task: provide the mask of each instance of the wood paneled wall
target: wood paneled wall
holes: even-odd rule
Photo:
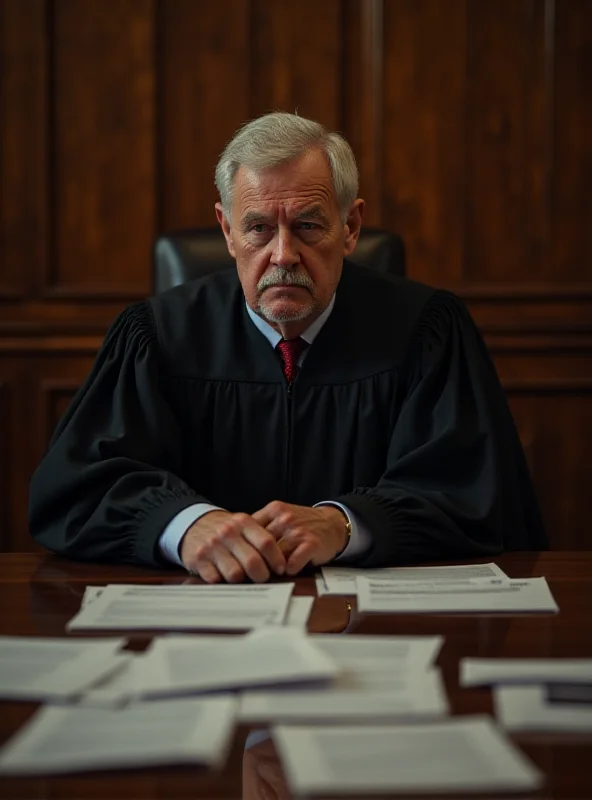
[[[455,290],[467,300],[494,356],[520,431],[555,548],[589,548],[592,434],[592,0],[298,0],[18,0],[2,0],[0,10],[0,549],[31,550],[26,521],[28,480],[63,409],[89,369],[108,324],[126,304],[151,292],[151,245],[158,231],[215,223],[213,169],[222,146],[241,122],[270,109],[297,110],[347,134],[359,159],[362,195],[368,201],[367,223],[398,231],[405,240],[411,277]]]

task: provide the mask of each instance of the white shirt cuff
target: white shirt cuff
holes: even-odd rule
[[[162,555],[169,561],[180,566],[183,566],[179,553],[181,542],[185,534],[194,522],[195,522],[207,513],[216,510],[224,510],[217,506],[205,503],[197,503],[186,508],[175,516],[167,526],[159,538],[159,547]]]
[[[316,503],[314,507],[330,505],[337,507],[346,515],[351,525],[351,534],[348,544],[340,555],[334,559],[334,562],[340,562],[343,560],[349,560],[361,556],[370,549],[372,541],[370,532],[364,523],[362,523],[350,509],[340,503],[332,501],[325,501]]]

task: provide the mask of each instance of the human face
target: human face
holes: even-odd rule
[[[298,336],[316,319],[329,304],[341,276],[343,257],[353,251],[359,230],[362,200],[354,202],[346,224],[342,221],[328,161],[321,150],[313,149],[296,159],[258,174],[242,166],[236,174],[231,222],[224,217],[220,204],[215,208],[227,240],[229,251],[236,260],[239,277],[248,305],[288,339]]]

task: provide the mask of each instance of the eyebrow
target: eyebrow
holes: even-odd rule
[[[298,212],[295,217],[296,220],[309,219],[317,219],[322,221],[326,221],[326,216],[321,206],[317,204],[315,204]]]
[[[249,211],[244,216],[241,221],[241,227],[245,230],[253,224],[264,223],[269,221],[269,217],[259,212],[255,211]]]
[[[317,219],[326,223],[327,218],[321,206],[316,204],[298,211],[294,218],[297,221],[308,219]],[[241,228],[246,231],[251,225],[271,222],[271,217],[261,212],[255,211],[248,211],[241,221]]]

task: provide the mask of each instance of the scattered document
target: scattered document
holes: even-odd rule
[[[430,725],[321,727],[277,726],[273,731],[290,789],[296,794],[342,793],[355,796],[392,792],[450,792],[524,791],[536,788],[543,782],[543,776],[496,728],[488,717],[465,717]]]
[[[322,573],[315,574],[315,584],[317,596],[321,597],[329,593]]]
[[[285,626],[307,631],[308,622],[314,602],[314,596],[292,596],[290,599],[284,623]]]
[[[489,658],[463,658],[460,663],[459,684],[464,687],[468,687],[501,683],[592,683],[592,659],[564,659],[560,658],[552,659],[530,658],[525,659]]]
[[[497,686],[494,691],[494,701],[497,718],[504,728],[514,731],[552,731],[592,733],[592,704],[567,702],[563,703],[549,701],[549,691],[547,686]]]
[[[47,700],[73,697],[116,668],[117,662],[115,655],[124,643],[125,639],[84,639],[44,638],[1,636],[0,641],[0,698],[7,699]]]
[[[123,709],[101,709],[82,707],[44,707],[0,750],[0,774],[50,774],[130,767],[157,766],[172,764],[201,764],[214,767],[223,765],[234,728],[236,702],[233,698],[221,696],[215,698],[168,701],[157,703],[138,703]]]
[[[81,602],[81,608],[83,608],[94,600],[101,596],[105,588],[104,586],[87,585]]]
[[[268,628],[244,637],[209,637],[162,637],[155,640],[146,654],[133,660],[130,666],[132,673],[128,678],[122,678],[122,693],[111,692],[111,700],[116,703],[139,698],[146,699],[205,692],[234,690],[246,687],[327,682],[339,672],[333,661],[317,648],[300,632],[287,628]]]
[[[290,599],[284,623],[286,626],[306,629],[314,601],[314,597],[310,596],[292,596]],[[94,600],[101,596],[105,588],[104,586],[94,586],[88,585],[85,590],[80,607],[83,608]]]
[[[322,650],[340,666],[345,667],[353,664],[357,667],[367,664],[369,669],[381,664],[386,668],[409,669],[416,671],[424,671],[433,665],[441,649],[444,640],[442,636],[400,636],[392,635],[378,636],[326,634],[310,635],[310,641]]]
[[[438,654],[443,642],[440,636],[423,637],[343,635],[311,635],[308,640],[335,662],[340,671],[329,686],[321,688],[277,688],[265,691],[250,691],[243,694],[240,710],[241,720],[252,722],[280,722],[322,720],[371,721],[378,718],[391,720],[412,717],[440,716],[447,713],[447,701],[438,670],[429,670]]]
[[[507,579],[507,575],[494,563],[479,564],[444,566],[363,569],[341,567],[323,567],[321,571],[322,579],[322,585],[317,580],[317,594],[355,595],[357,591],[356,578],[365,577],[373,579],[395,581],[417,581],[421,582],[497,578]]]
[[[423,584],[388,581],[358,577],[357,581],[358,595],[358,612],[420,613],[460,613],[557,612],[558,608],[544,578],[499,581],[495,579],[450,582],[446,587],[441,584]]]
[[[264,692],[250,691],[242,695],[239,714],[241,721],[250,723],[307,722],[325,721],[334,722],[363,722],[411,720],[442,717],[448,713],[448,705],[439,670],[415,673],[408,671],[382,671],[377,680],[376,674],[365,668],[369,665],[365,662],[358,671],[352,668],[337,678],[335,684],[324,689],[301,689],[273,690]]]
[[[266,625],[283,625],[294,583],[273,584],[243,585],[186,585],[180,586],[112,585],[106,586],[100,596],[85,605],[67,625],[68,630],[146,629],[150,630],[173,629],[211,629],[244,630]]]

